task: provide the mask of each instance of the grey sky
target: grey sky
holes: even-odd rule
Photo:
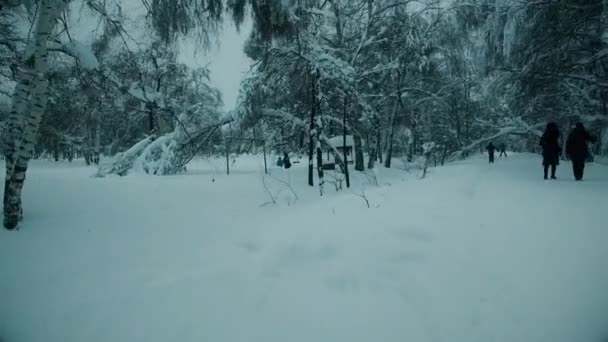
[[[193,43],[183,43],[181,58],[184,63],[193,66],[203,66],[208,65],[211,71],[211,79],[212,85],[218,88],[222,93],[225,106],[227,110],[234,108],[240,85],[240,82],[247,71],[249,71],[250,61],[245,55],[243,51],[243,45],[249,34],[251,29],[251,22],[246,22],[241,28],[240,32],[237,31],[233,23],[226,19],[223,32],[220,35],[220,43],[218,47],[214,47],[209,53],[198,51]]]

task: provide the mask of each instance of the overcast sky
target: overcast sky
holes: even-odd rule
[[[249,34],[251,29],[251,22],[246,22],[241,28],[240,32],[237,31],[234,25],[230,20],[226,20],[223,31],[220,35],[220,45],[214,48],[208,53],[198,51],[193,43],[186,43],[183,45],[181,58],[184,63],[194,66],[203,66],[208,65],[211,71],[211,83],[222,92],[225,108],[228,110],[234,108],[241,80],[250,67],[250,61],[243,52],[243,45]]]

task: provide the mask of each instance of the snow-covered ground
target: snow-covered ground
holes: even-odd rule
[[[608,336],[608,166],[589,165],[584,183],[573,182],[569,164],[560,165],[557,181],[544,181],[538,156],[516,155],[489,165],[480,157],[431,170],[426,179],[418,180],[415,172],[378,168],[379,187],[370,186],[370,177],[354,174],[353,189],[337,193],[328,186],[326,196],[319,200],[318,189],[307,188],[304,164],[296,164],[289,172],[275,167],[263,183],[260,158],[240,158],[233,164],[230,177],[223,174],[223,161],[198,161],[187,175],[158,177],[135,174],[127,177],[91,178],[96,170],[74,163],[34,162],[27,181],[24,202],[26,220],[19,232],[0,231],[0,341],[5,342],[129,342],[180,341],[236,342],[443,341],[604,342]],[[292,190],[278,179],[290,182]],[[362,192],[371,205],[367,208]]]

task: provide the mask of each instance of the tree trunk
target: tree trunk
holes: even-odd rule
[[[154,110],[152,105],[149,105],[148,108],[148,133],[153,135],[156,130],[154,115]]]
[[[101,152],[101,121],[99,117],[96,119],[95,136],[95,151],[94,160],[93,160],[96,165],[99,165]]]
[[[64,0],[41,0],[38,18],[32,41],[26,52],[26,58],[21,68],[23,73],[15,87],[13,106],[9,123],[13,125],[9,143],[11,147],[7,156],[6,175],[4,209],[4,226],[10,230],[17,228],[22,218],[21,195],[29,160],[33,150],[39,127],[48,100],[48,81],[45,76],[48,68],[47,43],[60,15],[68,3]],[[30,97],[28,102],[28,93]]]
[[[226,165],[226,169],[227,175],[230,175],[229,155],[230,154],[229,149],[229,144],[227,140],[225,144],[225,149]]]
[[[320,146],[319,142],[316,150],[317,164],[317,168],[319,181],[319,185],[320,195],[323,196],[324,176],[323,167],[322,154],[322,150]]]
[[[445,161],[447,156],[447,152],[448,150],[447,143],[444,147],[441,160],[441,166],[444,166]]]
[[[10,230],[17,229],[22,219],[21,195],[23,186],[25,179],[27,168],[36,139],[38,130],[44,110],[46,106],[48,95],[47,90],[48,86],[48,82],[41,73],[36,79],[34,89],[30,106],[28,106],[28,113],[22,130],[21,137],[17,138],[16,145],[19,146],[12,155],[10,159],[10,163],[7,163],[7,180],[5,192],[6,199],[4,207],[4,226]]]
[[[55,140],[53,147],[53,155],[55,162],[58,162],[59,160],[59,144],[57,140]]]
[[[384,139],[383,139],[381,152],[379,153],[384,155],[388,150],[388,143],[390,135],[390,127],[388,127],[385,131]],[[383,156],[385,162],[386,159],[386,158],[387,157]]]
[[[377,142],[376,153],[378,158],[378,162],[381,163],[383,163],[382,152],[382,130],[380,126],[377,132]]]
[[[399,100],[395,102],[393,110],[391,114],[390,129],[389,135],[387,138],[387,154],[383,165],[387,168],[391,168],[393,149],[393,145],[394,137],[396,129],[396,116],[399,104]]]
[[[420,141],[418,132],[417,127],[416,125],[413,125],[412,134],[413,132],[413,155],[415,156],[420,150]]]
[[[316,89],[315,85],[316,79],[314,75],[311,75],[311,110],[311,114],[309,132],[309,149],[308,179],[308,186],[314,186],[314,179],[313,170],[314,168],[313,163],[313,159],[316,134],[315,129],[315,122],[317,106],[316,105]]]
[[[17,150],[19,146],[20,139],[23,134],[24,127],[23,126],[24,118],[23,114],[27,106],[29,96],[32,90],[31,86],[34,80],[34,73],[28,69],[17,69],[17,83],[14,90],[13,99],[13,104],[7,124],[6,135],[3,140],[5,152],[5,168],[6,166],[3,206],[6,214],[6,209],[8,205],[9,191],[9,187]]]
[[[86,165],[88,166],[93,162],[92,157],[92,150],[91,145],[92,147],[91,123],[90,125],[91,119],[89,115],[89,118],[85,121],[84,134],[85,139],[84,140],[84,145],[83,145],[85,161]]]
[[[350,179],[348,169],[347,148],[346,149],[347,143],[347,138],[346,140],[347,132],[347,99],[345,96],[344,100],[343,117],[343,162],[344,170],[343,170],[345,175],[346,183],[347,188],[350,188]]]
[[[368,138],[368,146],[369,155],[368,162],[368,169],[373,169],[375,165],[377,159],[378,151],[377,149],[379,144],[377,140],[378,136],[379,136],[378,132],[380,128],[379,127],[379,118],[374,118],[374,126],[373,130],[371,134],[371,138]]]
[[[267,161],[266,148],[266,144],[264,140],[263,144],[262,149],[263,147],[263,152],[264,166],[265,174],[268,174]]]
[[[389,141],[388,143],[389,145],[388,149],[384,163],[385,168],[391,168],[392,157],[393,149],[393,133],[394,129],[392,129],[389,137]]]
[[[375,147],[375,145],[374,143],[372,148],[371,146],[371,148],[368,153],[369,153],[367,167],[369,169],[373,169],[375,165],[375,163],[377,159],[377,155]]]
[[[360,171],[364,171],[365,169],[364,156],[362,146],[362,142],[361,138],[359,134],[355,132],[353,135],[354,144],[355,164],[355,170]]]
[[[84,145],[85,152],[84,155],[85,162],[88,167],[92,162],[92,161],[90,157],[89,149],[88,145]]]
[[[607,151],[608,147],[606,146],[602,146],[604,145],[604,141],[603,136],[608,133],[604,131],[608,129],[605,125],[604,129],[599,130],[598,142],[596,145],[596,151],[595,153],[599,155]],[[601,95],[602,103],[602,112],[604,116],[608,117],[608,106],[606,96],[607,98],[607,93],[606,91],[602,91],[602,97]]]
[[[316,132],[316,139],[317,169],[318,173],[319,187],[320,195],[323,196],[324,177],[322,156],[323,157],[321,145],[321,136],[323,133],[323,125],[321,111],[321,104],[320,99],[315,97],[315,103],[317,107]],[[321,79],[320,78],[319,70],[317,68],[317,80]],[[317,92],[319,91],[320,83],[315,86]]]

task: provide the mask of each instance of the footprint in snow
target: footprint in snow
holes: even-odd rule
[[[345,292],[351,290],[357,290],[359,287],[359,282],[357,278],[351,275],[345,274],[340,275],[335,275],[329,276],[325,278],[325,283],[328,288],[340,292]]]
[[[260,251],[260,247],[255,243],[251,241],[247,241],[242,243],[238,246],[240,247],[246,251],[253,254],[254,253],[256,253]]]
[[[428,232],[423,229],[416,227],[407,227],[409,228],[394,231],[393,234],[397,239],[402,240],[416,240],[416,241],[428,243],[433,241],[433,235],[429,232]]]
[[[390,258],[390,262],[391,261],[395,263],[416,263],[424,261],[425,257],[421,254],[416,252],[402,252],[404,253],[399,253],[399,254]]]

